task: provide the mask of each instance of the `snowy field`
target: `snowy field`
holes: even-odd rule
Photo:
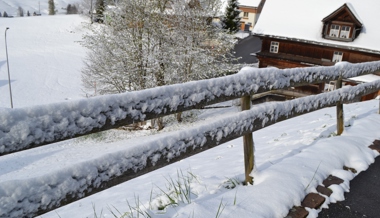
[[[81,77],[80,73],[83,66],[83,60],[87,51],[78,44],[82,39],[82,35],[84,31],[83,25],[86,20],[78,15],[57,15],[55,16],[25,17],[5,18],[0,19],[0,26],[10,28],[7,32],[7,39],[9,63],[13,101],[15,108],[64,101],[68,99],[77,99],[82,98],[86,95],[81,89]],[[5,43],[0,43],[0,85],[0,107],[10,107],[9,99],[7,65],[6,60]],[[4,34],[2,34],[1,41],[4,42]]]
[[[192,157],[142,176],[40,216],[40,218],[55,218],[114,217],[112,212],[120,216],[130,210],[129,206],[136,208],[138,203],[142,211],[146,209],[151,217],[194,217],[198,218],[227,217],[283,218],[292,206],[299,205],[307,193],[316,191],[315,189],[328,175],[333,174],[345,180],[344,184],[331,186],[334,192],[322,207],[328,207],[328,203],[344,200],[343,191],[349,191],[349,182],[356,174],[342,170],[343,166],[353,167],[359,172],[365,170],[378,154],[367,147],[375,139],[380,139],[380,128],[379,101],[373,100],[367,102],[345,105],[345,123],[346,129],[342,136],[335,136],[336,124],[335,108],[328,108],[279,123],[255,132],[253,136],[255,141],[256,169],[252,174],[254,178],[254,185],[246,186],[239,184],[244,178],[242,139],[237,139]],[[0,19],[0,25],[10,27],[7,34],[14,106],[18,108],[84,98],[85,94],[81,89],[80,74],[86,52],[77,42],[81,40],[85,20],[79,16],[63,16]],[[164,129],[162,135],[153,130],[146,130],[135,132],[115,130],[93,136],[57,143],[42,147],[1,157],[0,162],[0,184],[10,185],[25,181],[30,181],[28,190],[16,189],[1,189],[0,198],[11,190],[15,196],[40,188],[32,185],[47,179],[66,180],[65,172],[85,169],[93,161],[106,158],[110,152],[128,152],[128,149],[136,149],[165,135],[188,129],[238,112],[238,108],[228,101],[229,108],[197,111],[182,124],[173,124]],[[0,107],[9,109],[9,96],[5,52],[0,53]],[[173,189],[170,185],[171,181],[177,182],[186,179],[185,186],[190,193],[186,196],[178,196],[175,204],[166,195],[173,197]],[[0,211],[9,206],[7,202],[0,200]],[[318,210],[311,210],[308,218],[317,217]],[[0,42],[0,50],[4,52],[4,44]],[[46,197],[60,193],[46,193]],[[53,177],[60,172],[64,172],[59,176]],[[192,122],[199,119],[200,123]]]

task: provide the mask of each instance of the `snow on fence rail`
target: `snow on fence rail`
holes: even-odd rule
[[[346,87],[332,92],[306,97],[284,102],[267,103],[256,106],[250,110],[240,112],[204,125],[169,134],[151,142],[142,144],[138,150],[127,150],[110,153],[98,158],[53,172],[37,178],[32,178],[24,180],[0,181],[0,217],[32,217],[52,210],[61,206],[121,183],[174,162],[216,146],[220,144],[242,136],[280,121],[323,108],[336,105],[337,103],[353,101],[359,96],[374,92],[380,89],[380,81],[363,84],[353,87]],[[379,70],[380,62],[375,62],[364,65],[352,65],[353,69],[359,68],[367,73]],[[324,80],[328,76],[336,78],[330,68],[323,68],[319,71],[324,71],[324,75],[319,74],[317,81]],[[74,105],[72,113],[65,112],[60,115],[62,119],[67,115],[84,113],[82,108],[78,113],[77,104],[81,103],[86,105],[86,101],[78,101]],[[247,78],[251,73],[261,75],[261,71],[249,69],[244,69],[237,76]],[[275,75],[268,75],[268,79],[274,87],[287,87],[279,84],[286,84],[279,79],[278,83],[273,82]],[[333,68],[340,72],[345,67],[351,65],[346,64]],[[207,83],[200,87],[208,90],[206,85],[214,81],[207,79]],[[185,104],[175,103],[176,107],[181,104],[183,108],[192,107]],[[45,126],[51,122],[59,123],[58,118],[52,121],[47,120]],[[18,110],[4,110],[9,115]],[[360,70],[351,72],[355,75],[360,75]],[[273,72],[267,69],[266,73],[283,72],[277,70]],[[33,112],[37,107],[24,109]],[[135,109],[135,114],[142,116],[142,113]],[[110,97],[114,102],[119,95]],[[263,86],[270,86],[264,79]],[[235,91],[231,91],[235,96],[240,97]],[[23,126],[19,126],[18,130],[22,131]],[[144,107],[150,107],[145,101]],[[166,104],[157,104],[164,108]],[[229,82],[236,85],[236,80]],[[201,99],[205,103],[204,97],[195,99]],[[198,82],[191,83],[194,87]],[[92,106],[98,106],[93,101]],[[58,110],[58,105],[52,105]],[[241,77],[239,81],[245,81]],[[252,84],[255,88],[258,84]],[[85,122],[79,125],[84,126]],[[155,111],[151,109],[146,111]]]
[[[313,83],[327,82],[338,79],[341,74],[343,78],[348,78],[380,71],[380,61],[357,64],[343,63],[330,67],[318,67],[287,69],[283,70],[277,69],[271,69],[243,68],[238,74],[219,78],[161,87],[140,91],[114,95],[104,96],[69,102],[25,108],[10,109],[0,109],[0,156],[11,153],[96,132],[110,129],[142,121],[188,110],[200,108],[208,105],[275,89],[281,89]]]

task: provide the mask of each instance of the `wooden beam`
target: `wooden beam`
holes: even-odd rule
[[[254,168],[254,145],[252,133],[248,133],[248,134],[243,135],[244,156],[245,174],[245,183],[248,184],[253,184],[253,179],[250,175],[250,174]],[[250,96],[245,96],[241,98],[241,107],[242,111],[251,109],[251,96],[249,95]]]
[[[337,116],[337,135],[341,135],[343,133],[344,127],[344,120],[343,103],[340,101],[339,101],[336,106]],[[336,88],[337,90],[341,88],[342,88],[342,76],[340,76],[336,82]]]
[[[102,96],[66,103],[61,103],[53,105],[39,106],[28,108],[18,108],[14,110],[5,110],[0,113],[0,117],[13,122],[0,124],[0,156],[36,147],[98,132],[112,129],[131,124],[194,109],[199,109],[214,104],[276,89],[282,89],[335,80],[339,77],[338,70],[344,71],[347,75],[343,74],[343,78],[374,73],[380,70],[380,61],[369,63],[351,64],[347,63],[342,67],[335,66],[322,68],[318,67],[282,70],[278,69],[256,69],[249,73],[242,72],[234,75],[213,79],[161,87],[141,91],[109,96]],[[10,129],[17,129],[20,125],[27,129],[40,128],[37,135],[35,130],[27,132],[28,137],[22,137]],[[89,114],[80,115],[82,107],[89,107],[93,105],[98,105],[96,111]],[[82,118],[88,119],[94,126],[84,125],[77,125],[77,120]],[[67,122],[67,126],[76,126],[75,131],[70,128],[61,128],[62,122]],[[79,114],[76,116],[65,117],[61,114]],[[46,119],[51,119],[55,121],[46,126]],[[180,100],[174,109],[172,103]],[[202,99],[194,98],[194,96],[202,96]],[[199,89],[199,87],[210,87],[206,89]],[[99,106],[98,102],[105,103]],[[149,105],[158,105],[150,108]]]

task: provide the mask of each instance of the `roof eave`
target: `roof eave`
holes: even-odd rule
[[[253,33],[253,35],[254,35],[261,38],[263,37],[267,37],[269,38],[286,40],[290,41],[299,42],[316,45],[320,45],[322,46],[338,48],[355,51],[359,51],[374,54],[380,54],[380,50],[376,50],[364,48],[348,46],[334,44],[322,42],[315,41],[303,39],[286,37],[282,36],[270,35],[265,34],[261,34]]]

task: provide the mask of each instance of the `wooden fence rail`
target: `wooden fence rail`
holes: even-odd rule
[[[71,181],[78,190],[67,190],[66,186],[56,181],[50,181],[48,177],[42,182],[37,179],[32,178],[28,181],[14,181],[0,182],[0,202],[9,202],[13,196],[2,194],[11,192],[2,188],[11,186],[19,188],[28,187],[27,183],[41,186],[30,196],[24,196],[13,204],[3,208],[0,203],[0,218],[9,214],[15,214],[19,217],[34,217],[95,193],[170,164],[180,160],[242,136],[250,134],[255,131],[284,120],[314,111],[319,109],[353,101],[359,97],[380,90],[380,81],[362,84],[354,87],[345,87],[332,92],[281,102],[272,102],[261,104],[227,117],[203,125],[167,135],[144,146],[138,155],[127,152],[118,152],[107,155],[107,164],[103,164],[103,158],[91,161],[87,166],[97,170],[93,177],[89,178],[87,174],[76,169]],[[185,88],[180,85],[165,87],[143,92],[146,98],[142,100],[132,95],[116,95],[110,100],[105,101],[105,107],[97,109],[96,113],[104,115],[102,125],[96,129],[101,130],[132,122],[195,108],[213,103],[220,102],[219,96],[223,101],[277,88],[285,88],[291,85],[304,85],[306,81],[311,83],[338,79],[341,74],[349,77],[378,71],[380,67],[380,62],[371,63],[355,65],[347,64],[325,68],[302,68],[298,69],[300,76],[296,76],[297,70],[256,70],[239,73],[236,77],[226,77],[220,80],[217,79],[184,84]],[[55,123],[59,123],[57,111],[50,112],[53,108],[60,109],[61,104],[50,106],[54,108],[38,107],[37,118],[31,119],[30,109],[0,110],[0,117],[6,115],[10,116],[10,124],[16,125],[21,122],[25,122],[22,126],[34,121],[31,125],[35,126],[39,119],[46,119],[51,116]],[[168,90],[180,92],[170,96],[169,100],[175,99],[178,95],[183,97],[180,104],[175,105],[178,110],[174,110],[169,101],[161,108],[159,113],[153,109],[142,109],[148,106],[142,102],[151,102]],[[224,92],[212,92],[213,88],[202,92],[201,100],[191,100],[194,93],[190,92],[196,90],[197,83],[207,83],[199,87],[204,87],[213,84],[223,84]],[[115,109],[116,102],[118,108],[121,104],[128,111],[124,115],[128,121],[122,120],[118,121],[113,117],[107,118],[104,108]],[[87,108],[87,103],[96,100],[104,100],[104,98],[98,98],[85,101],[79,101],[72,105],[68,106],[63,110],[83,111],[83,107]],[[8,126],[0,126],[0,131],[1,140],[12,132]],[[83,135],[95,130],[83,128],[87,131],[73,133],[70,137],[66,135],[53,140],[60,140],[78,135]],[[41,201],[46,192],[63,193],[59,196],[55,195],[47,202]],[[25,202],[33,202],[37,206],[25,208]],[[231,89],[236,89],[234,92],[228,91],[228,79],[230,84],[235,84]],[[252,157],[248,157],[248,162],[253,163],[253,148],[251,148]],[[19,143],[30,147],[35,142]],[[127,102],[132,102],[132,107],[122,104]],[[134,116],[127,114],[138,113],[138,119]],[[50,140],[42,140],[39,144],[44,144]],[[238,89],[243,83],[246,88]],[[249,84],[248,80],[257,82]],[[275,75],[271,73],[280,73],[280,76]],[[48,115],[42,114],[49,111]],[[3,129],[8,128],[8,133]],[[343,73],[342,69],[348,70]],[[144,110],[142,114],[139,110]]]
[[[193,109],[198,109],[204,106],[276,89],[281,89],[315,83],[328,82],[332,80],[336,80],[340,77],[347,78],[373,73],[380,71],[380,61],[356,64],[344,63],[330,67],[318,67],[287,69],[269,69],[243,68],[238,74],[219,78],[162,87],[135,92],[109,96],[102,96],[89,99],[29,108],[21,108],[10,110],[0,110],[0,120],[7,120],[0,124],[0,156],[19,151],[47,144],[114,128]],[[23,128],[22,134],[18,134],[19,128]]]

